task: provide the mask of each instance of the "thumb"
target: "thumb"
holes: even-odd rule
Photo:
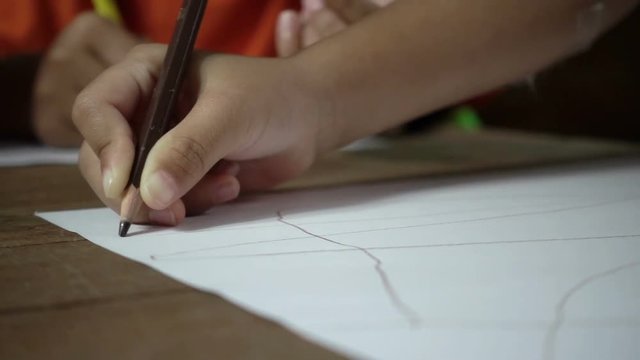
[[[145,204],[154,210],[163,210],[179,199],[198,183],[203,177],[226,153],[234,136],[226,127],[227,121],[216,121],[214,113],[207,101],[198,101],[188,115],[175,127],[158,140],[149,153],[141,179],[140,191]]]

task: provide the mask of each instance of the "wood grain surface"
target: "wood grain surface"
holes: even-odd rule
[[[86,208],[100,205],[75,166],[39,166],[19,168],[0,168],[0,306],[0,359],[181,359],[242,358],[271,359],[294,358],[339,358],[335,354],[305,340],[276,324],[253,315],[212,294],[203,293],[178,283],[151,269],[99,248],[79,236],[56,227],[33,215],[35,211]]]

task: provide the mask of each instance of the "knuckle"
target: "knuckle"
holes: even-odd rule
[[[106,19],[104,19],[93,12],[88,11],[82,13],[78,15],[70,25],[70,29],[77,31],[86,31],[90,30],[95,27],[102,25],[106,23]]]
[[[97,106],[94,99],[89,95],[85,92],[81,92],[77,97],[72,107],[72,112],[71,114],[72,120],[76,127],[81,128],[83,124],[94,116],[95,110]]]
[[[147,44],[138,44],[131,49],[129,53],[129,56],[133,58],[137,58],[144,54],[148,52],[151,45]]]
[[[71,119],[76,128],[83,136],[87,142],[98,156],[102,157],[103,153],[110,143],[109,138],[104,135],[101,116],[98,110],[98,106],[96,100],[91,96],[83,92],[76,99],[72,108]]]
[[[176,171],[187,177],[196,177],[200,176],[206,172],[206,157],[207,153],[206,148],[202,142],[191,137],[185,136],[180,136],[172,139],[172,143],[169,149],[169,158]]]
[[[133,59],[146,61],[149,57],[149,55],[155,52],[159,49],[163,47],[162,45],[146,43],[141,43],[143,44],[138,44],[132,47],[129,51],[127,57]]]
[[[341,20],[330,10],[317,11],[312,17],[309,26],[319,35],[323,38],[334,34],[340,30],[345,27]]]
[[[126,56],[126,62],[140,69],[144,72],[159,73],[162,65],[165,52],[165,47],[163,45],[153,44],[138,44],[131,48]]]

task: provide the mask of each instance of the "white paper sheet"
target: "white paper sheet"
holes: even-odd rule
[[[4,143],[0,142],[0,167],[24,166],[39,165],[48,165],[52,164],[67,165],[77,163],[78,157],[78,149],[74,148],[55,148],[36,144],[16,143]]]
[[[354,357],[393,359],[640,359],[640,159],[622,162],[445,179],[432,179],[262,195],[217,208],[204,216],[188,219],[181,227],[169,229],[135,226],[126,240],[116,237],[118,217],[107,209],[44,213],[39,216],[114,252],[146,264],[178,280],[205,291],[216,293],[243,307],[281,323],[308,338],[337,351]]]

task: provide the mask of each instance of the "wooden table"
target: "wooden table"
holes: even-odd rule
[[[334,358],[339,356],[301,338],[279,325],[246,312],[217,296],[194,290],[144,266],[99,248],[79,236],[56,227],[33,215],[35,211],[42,211],[96,207],[101,205],[74,166],[37,166],[20,168],[0,168],[0,312],[0,359],[117,359],[136,358],[172,359],[225,358]],[[330,156],[323,165],[312,170],[307,177],[288,185],[292,187],[320,186],[360,181],[493,168],[596,156],[622,154],[638,151],[636,146],[498,132],[463,134],[444,131],[427,139],[415,138],[404,140],[384,151],[376,148],[339,156]]]
[[[77,235],[58,228],[34,216],[34,211],[95,207],[100,205],[75,166],[40,166],[36,167],[0,168],[0,341],[0,359],[103,359],[152,358],[156,359],[243,358],[334,358],[338,356],[297,336],[281,326],[248,313],[217,296],[200,292],[170,279],[146,267],[99,248]]]

